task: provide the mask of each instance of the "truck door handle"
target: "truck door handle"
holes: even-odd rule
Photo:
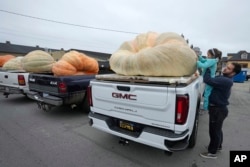
[[[121,91],[130,91],[130,87],[126,86],[117,86],[117,89]]]
[[[8,75],[5,75],[4,78],[8,78]]]

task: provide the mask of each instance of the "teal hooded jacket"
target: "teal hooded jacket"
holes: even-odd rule
[[[202,57],[203,56],[199,56],[198,59],[197,63],[197,67],[202,69],[202,76],[204,76],[204,74],[207,68],[209,68],[211,72],[211,74],[210,72],[212,78],[214,78],[216,73],[217,67],[217,65],[218,59],[210,58],[207,59]],[[205,87],[203,97],[204,97],[203,108],[204,110],[208,110],[209,101],[209,97],[213,88],[212,86],[206,84]]]

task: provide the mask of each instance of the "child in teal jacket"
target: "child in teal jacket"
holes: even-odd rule
[[[198,56],[197,66],[198,68],[202,68],[202,76],[208,67],[209,68],[210,68],[211,73],[211,77],[214,78],[217,70],[217,64],[218,62],[221,58],[222,53],[218,49],[212,48],[214,49],[209,49],[207,53],[207,58],[203,58],[202,56]],[[209,101],[209,97],[213,88],[209,85],[206,84],[205,87],[203,97],[204,97],[203,106],[203,110],[208,110]]]

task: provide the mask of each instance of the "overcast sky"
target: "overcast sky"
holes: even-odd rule
[[[114,53],[123,42],[134,39],[138,34],[152,31],[160,33],[165,32],[175,32],[179,34],[183,33],[185,37],[189,39],[190,44],[200,47],[205,56],[209,48],[219,48],[225,57],[229,53],[236,53],[241,50],[245,50],[250,53],[250,0],[152,0],[62,0],[58,1],[48,0],[0,0],[0,42],[4,42],[9,41],[13,44],[44,47],[56,49],[77,49],[109,53]]]

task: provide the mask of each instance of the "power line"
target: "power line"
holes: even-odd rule
[[[53,20],[37,17],[32,16],[18,13],[4,10],[0,9],[1,12],[7,13],[20,16],[34,19],[46,21],[60,24],[68,25],[78,27],[93,29],[101,30],[105,31],[109,31],[123,33],[134,34],[138,35],[140,33],[125,31],[117,30],[102,28],[95,27],[82,25],[70,23],[64,22]]]

